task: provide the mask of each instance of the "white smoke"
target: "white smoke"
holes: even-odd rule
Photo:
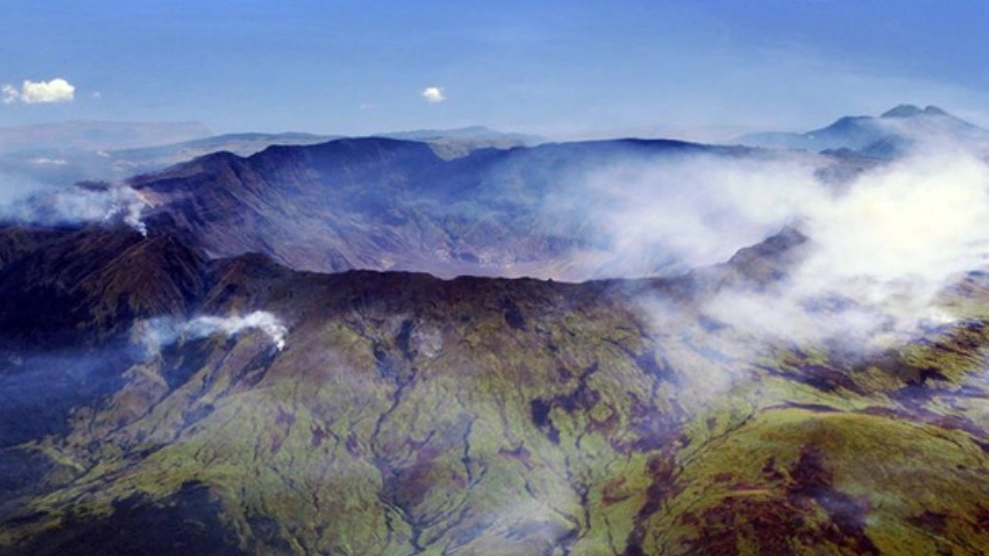
[[[950,293],[969,271],[986,269],[989,252],[989,164],[977,154],[951,145],[926,145],[903,159],[869,168],[838,188],[815,177],[815,166],[796,163],[738,161],[706,157],[651,166],[637,164],[592,176],[589,214],[606,232],[612,250],[604,260],[616,263],[609,273],[616,276],[650,274],[644,264],[655,251],[673,253],[690,268],[701,287],[677,295],[644,294],[637,300],[655,336],[670,348],[662,353],[681,381],[684,405],[699,409],[730,390],[745,395],[762,374],[757,367],[794,346],[807,353],[836,350],[844,357],[867,358],[976,315],[980,308],[953,299]],[[758,243],[788,226],[799,229],[808,239],[785,256],[737,257],[731,265],[709,266],[727,261],[741,249]],[[742,279],[747,272],[760,279]]]
[[[615,276],[648,274],[656,252],[668,254],[686,268],[726,261],[741,248],[757,243],[786,226],[794,226],[809,237],[802,260],[767,288],[724,288],[700,307],[701,312],[752,335],[798,342],[818,342],[837,338],[861,345],[907,338],[923,329],[965,317],[939,305],[938,294],[967,271],[984,267],[989,251],[989,166],[978,155],[951,145],[925,145],[904,159],[866,170],[840,190],[825,184],[815,176],[815,166],[799,162],[724,160],[704,156],[659,166],[631,165],[591,176],[588,189],[595,212],[590,213],[609,239],[605,270]]]
[[[146,204],[138,193],[124,184],[110,184],[96,189],[79,186],[51,188],[8,176],[0,176],[0,218],[20,222],[45,225],[58,225],[91,222],[108,222],[118,218],[143,235],[147,236],[147,227],[141,218]]]
[[[803,205],[826,194],[814,177],[814,167],[802,160],[734,159],[702,155],[652,164],[639,163],[601,169],[587,176],[578,199],[551,199],[550,203],[558,207],[574,206],[599,235],[600,251],[583,253],[579,264],[583,273],[595,276],[627,277],[652,275],[723,262],[739,249],[758,242],[797,218]]]
[[[227,337],[233,337],[251,330],[259,330],[266,334],[279,351],[284,349],[286,342],[287,328],[274,314],[264,311],[255,311],[246,315],[233,315],[226,317],[207,315],[199,316],[189,320],[181,320],[168,317],[139,322],[135,327],[135,336],[144,345],[150,358],[160,353],[162,347],[172,344],[178,341],[203,338],[219,333]]]
[[[213,316],[200,316],[188,322],[184,328],[185,332],[193,336],[204,337],[218,332],[228,336],[235,336],[244,331],[255,329],[260,330],[266,334],[280,352],[285,346],[286,328],[277,317],[267,311],[256,311],[244,316],[217,317]]]
[[[113,208],[117,214],[121,214],[124,222],[147,238],[147,227],[142,218],[142,214],[146,204],[136,192],[129,188],[122,188],[118,190],[122,192]],[[103,219],[112,218],[114,214],[109,214]]]
[[[824,333],[862,339],[878,332],[900,335],[914,334],[918,328],[950,322],[956,317],[937,305],[937,294],[964,273],[984,266],[989,248],[989,165],[975,156],[961,151],[931,150],[920,151],[907,159],[862,175],[843,196],[827,197],[803,209],[804,229],[811,240],[809,255],[777,292],[775,303],[793,313],[807,299],[841,299],[840,306],[795,329],[790,318],[777,333],[801,333],[809,339]]]
[[[15,205],[22,204],[27,199],[45,190],[47,186],[36,180],[30,179],[20,175],[0,173],[0,218],[9,218],[15,211]]]

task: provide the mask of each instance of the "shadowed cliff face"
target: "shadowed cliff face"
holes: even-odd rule
[[[434,278],[423,274],[359,272],[326,275],[293,271],[257,255],[212,261],[168,236],[143,237],[125,228],[75,230],[6,230],[0,323],[5,323],[0,393],[22,409],[4,412],[0,431],[1,545],[14,554],[87,553],[97,547],[116,553],[504,553],[902,553],[972,552],[988,543],[989,446],[983,347],[989,332],[978,313],[988,297],[984,277],[971,273],[945,294],[944,304],[965,302],[970,319],[925,330],[919,338],[879,350],[850,351],[847,344],[804,344],[762,337],[712,315],[710,302],[728,287],[762,290],[785,278],[800,260],[807,238],[791,230],[739,254],[726,264],[675,278],[571,284],[526,279]],[[258,312],[273,316],[286,330],[283,349],[263,327],[240,326]],[[164,318],[171,323],[155,350],[147,350],[147,332]],[[243,320],[201,331],[202,316]],[[57,387],[54,377],[99,388]]]

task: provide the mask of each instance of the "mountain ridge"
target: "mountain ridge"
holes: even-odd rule
[[[247,157],[272,145],[308,145],[354,136],[292,132],[273,133],[247,132],[215,135],[199,123],[90,122],[80,121],[7,128],[7,139],[0,128],[0,172],[51,185],[64,185],[79,181],[121,180],[131,175],[152,172],[214,152],[223,150]],[[479,126],[465,128],[384,132],[374,135],[429,143],[437,153],[446,158],[456,158],[481,148],[503,148],[540,142],[538,137],[515,133],[506,133]]]
[[[537,276],[576,280],[607,276],[607,254],[592,255],[602,260],[592,263],[591,253],[608,240],[578,215],[546,207],[546,196],[570,197],[580,204],[586,175],[624,165],[673,164],[697,155],[728,160],[771,159],[775,155],[746,147],[714,146],[669,140],[622,140],[547,144],[506,149],[483,149],[449,160],[422,143],[383,138],[345,139],[309,146],[273,146],[245,159],[217,153],[161,172],[132,178],[129,183],[149,205],[146,220],[151,228],[162,227],[204,247],[210,256],[225,257],[258,250],[295,269],[333,272],[353,268],[423,271],[447,277],[459,274]],[[646,276],[670,262],[661,256],[636,272]],[[588,263],[580,263],[579,251],[588,251]],[[225,221],[239,221],[237,228]]]
[[[884,160],[890,160],[907,152],[917,141],[934,139],[961,141],[986,145],[989,141],[989,131],[961,119],[934,105],[929,105],[923,109],[911,104],[902,104],[888,110],[878,117],[868,116],[844,116],[826,127],[801,133],[772,132],[751,134],[740,137],[734,140],[741,144],[771,148],[800,149],[814,152],[846,150]]]

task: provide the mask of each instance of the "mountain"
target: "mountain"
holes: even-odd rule
[[[482,126],[472,126],[462,128],[442,130],[435,130],[429,129],[375,134],[376,137],[426,142],[430,144],[440,157],[447,159],[465,156],[472,151],[483,148],[497,148],[504,149],[520,146],[534,145],[543,142],[542,138],[532,135],[499,132]]]
[[[468,126],[468,127],[449,129],[425,129],[375,134],[373,136],[396,139],[421,141],[448,140],[498,141],[503,142],[508,146],[542,142],[541,137],[517,133],[505,133],[482,126]]]
[[[156,171],[172,165],[217,152],[227,152],[246,157],[262,151],[271,146],[297,146],[312,145],[346,137],[341,135],[325,135],[292,132],[275,134],[257,133],[242,133],[219,135],[160,146],[113,150],[105,153],[113,162],[116,169],[129,175]],[[422,130],[376,134],[380,137],[422,142],[429,144],[440,154],[448,158],[465,155],[471,151],[482,148],[508,148],[538,141],[537,137],[495,131],[481,126],[443,130]]]
[[[244,156],[249,156],[273,145],[305,145],[319,143],[342,137],[338,136],[291,132],[289,133],[241,133],[217,135],[175,143],[143,147],[118,149],[107,151],[105,156],[112,160],[115,166],[128,175],[150,172],[216,152],[228,152]]]
[[[172,237],[143,237],[125,226],[64,229],[5,228],[0,311],[2,423],[0,430],[0,545],[10,554],[239,554],[368,553],[561,554],[793,554],[974,553],[989,543],[989,433],[983,413],[987,393],[981,349],[989,339],[989,327],[978,318],[929,331],[923,339],[862,358],[842,348],[758,341],[707,314],[703,301],[729,283],[757,288],[787,273],[806,238],[789,231],[738,254],[725,264],[672,279],[618,280],[573,284],[525,279],[460,278],[444,281],[424,274],[361,272],[320,274],[292,271],[256,254],[212,261]],[[207,315],[232,317],[263,312],[283,320],[283,346],[263,328],[214,327],[207,332],[174,324]],[[956,290],[973,310],[989,300],[984,278],[973,273]]]
[[[984,365],[989,338],[989,274],[984,267],[980,180],[949,180],[951,172],[889,185],[915,167],[866,157],[636,139],[479,149],[451,158],[425,142],[362,137],[265,149],[248,157],[219,152],[119,183],[85,183],[32,201],[52,214],[81,209],[89,218],[12,218],[0,224],[0,554],[622,554],[979,554],[989,545],[989,385]],[[694,253],[696,235],[721,247],[702,264],[677,259]],[[963,176],[980,175],[980,161],[958,157]],[[824,212],[785,212],[787,202],[826,206]],[[954,202],[936,205],[930,220],[928,187]],[[774,216],[754,226],[734,214],[762,217],[765,206]],[[885,119],[926,117],[904,107]],[[904,264],[933,259],[947,270]]]
[[[847,150],[875,158],[888,159],[903,153],[911,144],[921,139],[939,139],[972,144],[989,142],[989,131],[958,118],[935,106],[928,106],[923,109],[913,105],[905,104],[893,108],[878,117],[864,116],[847,116],[839,119],[827,127],[803,133],[760,133],[743,136],[735,141],[740,144],[772,148],[799,149],[815,152]]]
[[[679,184],[637,178],[624,184],[609,177],[642,167],[656,173],[685,164],[730,164],[745,160],[768,162],[789,156],[738,147],[718,147],[663,140],[623,140],[551,144],[507,149],[479,149],[452,160],[439,155],[430,144],[381,138],[341,139],[313,146],[273,147],[245,159],[226,153],[212,155],[157,173],[132,178],[129,183],[148,204],[145,220],[150,231],[175,234],[213,257],[231,257],[246,253],[262,253],[293,269],[332,273],[352,269],[417,271],[444,277],[463,275],[531,276],[570,280],[619,275],[647,275],[684,269],[676,253],[660,249],[644,255],[634,244],[625,252],[612,246],[615,223],[594,216],[596,210],[606,207],[622,189],[651,188],[653,196]],[[845,163],[822,159],[815,162],[831,167]]]
[[[0,173],[52,185],[65,185],[80,181],[121,180],[132,175],[153,172],[215,152],[228,152],[242,156],[249,156],[275,145],[311,145],[345,137],[341,135],[321,135],[295,132],[279,133],[240,133],[213,135],[200,124],[160,124],[97,122],[72,122],[42,126],[30,126],[0,130]],[[420,130],[377,134],[376,136],[428,143],[438,155],[448,159],[464,156],[474,150],[486,148],[507,148],[540,142],[538,137],[512,133],[503,133],[479,126],[445,130]]]

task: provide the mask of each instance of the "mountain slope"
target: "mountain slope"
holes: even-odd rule
[[[79,318],[80,342],[94,353],[129,353],[112,388],[79,399],[61,426],[0,450],[0,465],[7,466],[0,544],[23,554],[154,553],[404,553],[562,554],[907,553],[970,552],[987,545],[989,438],[981,348],[989,339],[989,328],[977,319],[930,331],[921,340],[862,358],[839,348],[756,342],[744,331],[712,321],[702,301],[730,280],[755,287],[786,271],[803,239],[791,232],[740,254],[724,266],[673,279],[570,284],[533,280],[466,278],[446,281],[420,274],[363,272],[323,275],[291,271],[256,255],[211,261],[193,256],[187,264],[159,265],[184,250],[159,239],[117,230],[122,249],[88,231],[46,231],[9,260],[14,268],[64,243],[65,277],[81,275],[79,307],[101,307],[139,287],[140,299],[185,301],[143,305],[147,310],[109,320]],[[282,351],[262,331],[180,335],[155,353],[136,350],[152,316],[232,315],[261,310],[281,317],[289,331]],[[49,295],[34,287],[30,272],[5,273],[7,295],[23,294],[26,303]],[[956,291],[973,311],[989,299],[981,277],[972,274]],[[125,277],[137,264],[162,269],[137,282]],[[21,356],[30,344],[13,344],[7,357]],[[67,361],[62,369],[86,372]]]
[[[627,169],[647,168],[659,175],[668,168],[673,176],[679,164],[725,164],[774,159],[772,155],[746,148],[705,146],[671,141],[628,140],[544,145],[504,150],[482,149],[456,159],[442,159],[428,144],[373,138],[340,140],[307,147],[273,147],[246,159],[220,153],[154,174],[131,179],[131,185],[150,206],[147,222],[151,230],[177,234],[217,258],[258,251],[294,269],[328,272],[356,269],[421,271],[444,277],[463,275],[535,276],[574,280],[613,275],[647,275],[678,268],[676,255],[658,249],[628,263],[615,255],[609,222],[593,215],[627,188],[674,188],[680,184],[642,184],[639,177],[624,183],[621,176]],[[819,160],[821,166],[846,164],[840,161]]]

